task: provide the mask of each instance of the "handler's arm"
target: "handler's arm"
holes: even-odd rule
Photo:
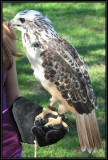
[[[6,94],[7,104],[9,108],[15,100],[16,98],[20,97],[20,95],[18,85],[17,79],[16,64],[15,58],[13,55],[13,64],[12,68],[7,71],[7,75],[5,83],[5,88]]]

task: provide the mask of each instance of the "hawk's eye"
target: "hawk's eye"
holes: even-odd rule
[[[22,22],[20,23],[24,23],[25,21],[25,19],[24,18],[20,18],[18,19]]]

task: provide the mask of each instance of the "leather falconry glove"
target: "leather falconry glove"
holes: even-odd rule
[[[42,108],[42,107],[27,99],[23,97],[18,97],[14,102],[12,106],[12,114],[14,118],[20,134],[21,138],[21,140],[23,143],[34,144],[34,140],[37,140],[39,146],[41,147],[49,145],[56,143],[64,137],[68,130],[68,126],[66,122],[65,121],[64,116],[63,118],[59,116],[57,112],[50,110],[52,109],[46,108]]]

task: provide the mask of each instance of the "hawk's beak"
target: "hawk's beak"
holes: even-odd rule
[[[12,19],[8,24],[8,28],[13,29],[14,27],[13,25],[12,27],[13,21],[15,19]]]
[[[10,28],[11,24],[12,26],[11,20],[8,24],[8,28]]]

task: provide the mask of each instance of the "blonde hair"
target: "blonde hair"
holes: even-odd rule
[[[2,52],[3,56],[1,57],[3,57],[2,61],[3,65],[3,70],[6,69],[10,69],[12,67],[13,63],[13,56],[19,57],[22,56],[18,54],[17,55],[18,51],[16,48],[16,38],[14,34],[13,30],[9,29],[8,26],[8,22],[4,20],[3,21],[3,29],[1,30],[3,30],[2,34],[3,32],[2,43]]]

